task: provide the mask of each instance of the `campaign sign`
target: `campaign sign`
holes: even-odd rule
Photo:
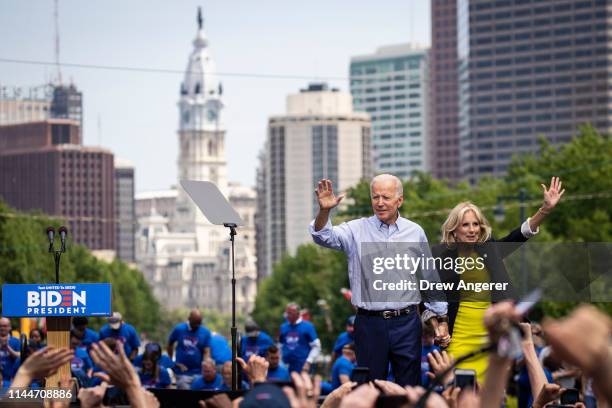
[[[54,316],[111,316],[111,283],[94,283],[91,284],[2,284],[2,315],[8,317],[31,317]]]

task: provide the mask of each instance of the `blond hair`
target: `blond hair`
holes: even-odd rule
[[[464,216],[467,212],[472,211],[480,225],[480,234],[478,238],[478,242],[484,242],[490,239],[492,229],[489,223],[477,206],[470,202],[466,201],[460,203],[453,208],[449,214],[441,229],[442,235],[441,243],[452,244],[456,243],[454,232],[461,224]]]

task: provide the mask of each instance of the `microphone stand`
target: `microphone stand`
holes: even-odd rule
[[[236,229],[238,224],[232,223],[223,223],[224,227],[229,228],[229,232],[231,244],[231,261],[232,277],[231,281],[232,291],[232,324],[231,328],[232,352],[232,391],[238,391],[238,385],[237,354],[237,338],[236,315],[236,295],[235,291],[236,287],[235,270],[235,261],[234,236],[237,235]]]

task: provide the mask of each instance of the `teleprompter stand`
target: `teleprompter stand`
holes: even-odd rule
[[[237,235],[236,228],[244,223],[238,214],[232,207],[215,184],[211,182],[205,181],[182,180],[181,185],[200,209],[205,216],[212,224],[219,225],[229,228],[229,232],[231,244],[231,261],[232,277],[231,281],[232,293],[232,324],[231,328],[232,348],[232,391],[238,391],[237,346],[236,305],[235,288],[236,284],[235,273],[235,256],[234,237]]]

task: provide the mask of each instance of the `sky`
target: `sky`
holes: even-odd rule
[[[257,155],[264,145],[268,116],[285,112],[285,97],[314,82],[325,80],[332,86],[348,92],[348,71],[351,56],[373,53],[380,46],[410,42],[425,45],[430,45],[430,0],[327,0],[291,1],[269,0],[252,1],[242,0],[177,1],[111,0],[96,2],[73,0],[59,0],[60,63],[115,67],[157,69],[171,72],[148,72],[137,69],[110,69],[61,66],[63,83],[73,82],[83,94],[84,116],[83,145],[108,147],[118,157],[132,162],[136,170],[136,191],[164,190],[177,183],[178,129],[178,106],[179,91],[197,30],[196,16],[198,5],[203,9],[204,27],[224,92],[228,180],[254,187]],[[0,7],[0,87],[32,87],[56,78],[54,0],[3,0]],[[268,78],[261,75],[293,76],[298,78]],[[16,63],[2,60],[36,61],[40,63]]]

